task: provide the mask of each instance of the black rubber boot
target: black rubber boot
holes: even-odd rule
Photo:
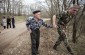
[[[75,55],[74,54],[70,48],[71,47],[67,47],[67,49],[71,55]]]
[[[53,47],[54,50],[58,51],[57,48],[57,46],[55,44]]]

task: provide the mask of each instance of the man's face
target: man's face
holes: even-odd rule
[[[34,15],[35,18],[40,19],[41,17],[41,13],[39,12],[35,14]]]
[[[76,14],[78,10],[79,9],[70,9],[71,16],[72,15],[76,15]]]

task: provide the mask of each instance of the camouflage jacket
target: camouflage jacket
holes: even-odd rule
[[[66,26],[69,21],[70,21],[72,16],[69,15],[67,11],[66,11],[64,12],[63,12],[58,15],[57,14],[58,21],[58,25],[61,25]]]

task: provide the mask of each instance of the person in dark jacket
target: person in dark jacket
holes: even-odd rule
[[[15,28],[15,19],[13,15],[12,20],[12,27]]]
[[[9,25],[11,29],[11,19],[8,15],[7,20],[7,30],[9,27]]]

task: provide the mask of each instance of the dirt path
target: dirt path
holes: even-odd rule
[[[25,22],[23,23],[18,24],[17,23],[16,28],[12,29],[7,29],[2,31],[0,35],[0,51],[5,48],[14,40],[19,36],[17,35],[19,35],[24,32],[26,31],[26,29]]]
[[[25,23],[24,21],[23,23],[21,23],[17,24],[15,29],[9,29],[3,30],[1,34],[0,35],[0,55],[31,55],[31,43],[29,33],[26,28]],[[41,30],[42,34],[41,32],[40,46],[39,50],[40,54],[38,55],[69,55],[67,51],[64,47],[62,47],[64,45],[62,45],[59,52],[54,51],[52,48],[56,40],[56,35],[55,30],[43,28]],[[49,19],[44,19],[45,21]]]
[[[11,55],[13,53],[12,52],[16,51],[17,53],[19,51],[18,48],[19,47],[23,49],[21,50],[25,50],[23,48],[25,48],[24,44],[26,44],[27,41],[27,45],[26,46],[28,46],[28,41],[30,43],[29,39],[30,40],[29,34],[26,28],[25,23],[26,22],[23,22],[18,24],[17,23],[16,28],[12,29],[8,28],[10,29],[7,29],[3,30],[0,34],[0,55]],[[45,21],[49,19],[44,19]],[[29,47],[26,48],[27,49]],[[30,49],[31,48],[29,48],[29,49]],[[16,54],[14,54],[13,52],[14,55]],[[22,55],[23,55],[23,54],[22,53]],[[17,50],[16,50],[16,49],[17,49]],[[11,51],[11,52],[10,52],[10,51]]]

